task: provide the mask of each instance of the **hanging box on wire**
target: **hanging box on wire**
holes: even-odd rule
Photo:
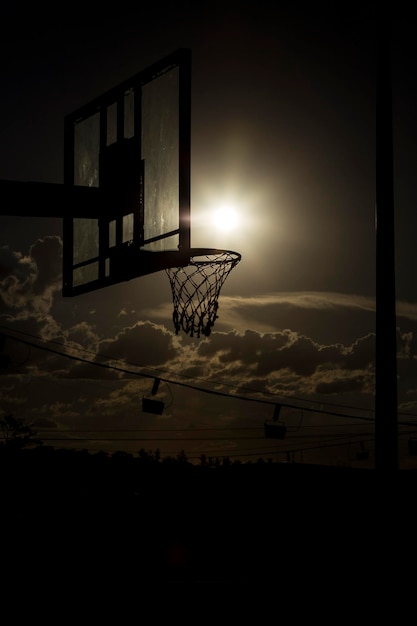
[[[144,412],[152,413],[153,414],[162,415],[164,408],[164,401],[147,398],[142,398],[142,407]]]

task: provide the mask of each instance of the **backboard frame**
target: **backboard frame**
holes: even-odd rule
[[[75,197],[74,190],[96,192],[98,199],[88,207],[84,201],[79,209],[76,205],[63,217],[63,279],[62,296],[69,297],[88,292],[174,266],[185,266],[189,261],[190,238],[190,157],[191,135],[191,50],[181,48],[66,116],[64,131],[64,186],[70,197]],[[143,91],[146,86],[174,70],[178,86],[178,116],[176,120],[178,136],[178,186],[178,225],[169,231],[146,237],[144,230],[144,213],[146,209],[145,187],[146,165],[142,157],[142,103]],[[97,127],[98,157],[92,167],[91,184],[88,175],[81,181],[77,179],[76,164],[77,129],[87,120],[93,120]],[[78,259],[74,239],[82,226],[93,224],[97,254],[85,259]],[[132,125],[126,137],[126,99],[133,93]],[[109,142],[109,110],[113,113],[113,140]],[[132,235],[127,241],[123,239],[125,220]],[[77,272],[91,277],[77,282]],[[166,247],[169,241],[178,242],[174,249]],[[161,247],[152,251],[152,246]]]

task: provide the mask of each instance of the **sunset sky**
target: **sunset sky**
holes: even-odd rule
[[[77,449],[139,451],[160,449],[163,457],[183,451],[193,460],[202,455],[254,461],[258,458],[348,465],[373,466],[375,313],[375,13],[364,3],[348,13],[341,10],[292,11],[258,6],[259,11],[228,8],[228,3],[168,15],[152,9],[145,15],[125,13],[118,17],[74,14],[66,21],[42,22],[42,15],[10,7],[5,35],[0,44],[2,95],[0,102],[0,179],[63,183],[63,119],[69,113],[180,47],[192,50],[191,246],[237,250],[243,257],[221,289],[219,317],[209,338],[198,339],[175,333],[172,321],[172,295],[165,271],[70,299],[62,297],[62,219],[36,219],[36,205],[32,217],[0,216],[0,331],[6,335],[2,352],[11,358],[9,367],[0,370],[0,412],[28,420],[44,441]],[[408,452],[408,437],[417,435],[417,326],[415,172],[417,137],[413,18],[393,14],[393,81],[399,432],[400,467],[416,467],[417,461]],[[154,377],[162,378],[158,396],[166,402],[162,416],[142,412],[142,397],[149,396]],[[275,404],[282,404],[280,418],[288,429],[284,440],[264,439],[264,420],[272,421]],[[215,218],[222,206],[235,211],[229,228],[220,228]],[[369,450],[368,460],[358,458]]]

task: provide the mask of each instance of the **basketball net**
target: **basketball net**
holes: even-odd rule
[[[221,288],[230,272],[241,261],[241,255],[235,252],[222,250],[207,250],[191,256],[189,264],[184,267],[169,268],[165,270],[169,278],[172,290],[174,310],[173,319],[176,335],[181,329],[191,337],[209,336],[212,328],[217,318],[218,301]]]

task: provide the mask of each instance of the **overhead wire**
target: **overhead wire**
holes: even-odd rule
[[[212,380],[208,381],[199,377],[186,375],[177,371],[173,372],[165,368],[163,369],[152,367],[153,373],[137,372],[132,372],[126,369],[126,372],[151,378],[158,378],[162,381],[167,382],[171,380],[167,377],[163,378],[160,374],[162,372],[167,373],[176,377],[216,385],[221,385],[233,389],[239,389],[244,392],[253,393],[261,393],[265,396],[270,396],[282,398],[281,394],[274,394],[265,390],[261,392],[241,385],[238,386],[224,381]],[[71,350],[79,352],[83,352],[99,358],[114,362],[121,361],[127,365],[145,369],[151,369],[147,365],[136,363],[110,355],[105,355],[99,352],[90,350],[86,348],[77,346],[71,346]],[[308,399],[302,398],[295,396],[291,396],[293,400],[301,402],[307,402],[311,405],[328,406],[336,407],[347,410],[351,409],[368,413],[372,413],[373,409],[351,405],[326,402],[322,400]],[[0,329],[35,339],[39,341],[46,341],[41,338],[30,333],[21,330],[16,331],[0,324]],[[47,342],[62,347],[62,343],[56,341],[48,338]],[[258,400],[273,405],[279,403],[276,399],[269,401],[265,400]],[[21,339],[13,335],[7,335],[11,338],[18,340]],[[99,363],[87,360],[85,362],[95,365]],[[64,357],[68,353],[61,352],[56,352]],[[215,392],[221,395],[230,396],[221,392]],[[294,408],[300,408],[299,406],[285,405]],[[182,385],[178,380],[175,384]],[[199,389],[196,385],[191,388]],[[109,368],[116,369],[116,366]],[[248,399],[246,395],[243,399]],[[279,402],[283,407],[283,402]],[[39,345],[35,345],[41,349]],[[81,356],[79,360],[83,360]],[[254,399],[255,403],[258,399]],[[321,412],[319,408],[317,412]]]
[[[275,406],[278,404],[292,409],[301,410],[301,419],[295,431],[298,431],[303,421],[304,411],[328,415],[335,417],[364,420],[366,422],[374,422],[372,417],[359,416],[322,409],[324,403],[320,403],[321,408],[303,407],[286,402],[256,398],[227,393],[222,391],[204,388],[180,381],[158,376],[159,381],[166,382],[169,390],[169,384],[177,385],[205,393],[240,400]],[[106,358],[112,362],[103,362],[93,361],[74,354],[70,354],[50,347],[45,345],[24,339],[14,334],[10,334],[10,330],[0,325],[0,328],[8,331],[7,337],[30,347],[49,352],[68,359],[88,364],[94,366],[109,369],[130,375],[152,379],[156,379],[155,373],[137,371],[115,365],[114,360],[121,360],[103,356],[98,353],[91,353],[102,358]],[[332,446],[350,445],[352,438],[363,437],[363,435],[356,435],[350,434],[341,435],[342,439],[348,437],[348,441],[344,442],[338,440],[337,443],[316,442],[315,446],[304,447],[294,446],[293,441],[290,448],[253,453],[253,455],[264,456],[274,454],[281,454],[289,451],[292,453]],[[99,441],[98,437],[81,439],[74,437],[73,441],[90,441],[94,440]],[[186,441],[208,440],[205,438],[188,438],[182,439]],[[242,451],[233,456],[246,457],[250,455]],[[232,439],[256,439],[259,437],[234,437]],[[415,426],[417,424],[411,422],[402,422],[402,425]],[[210,441],[223,440],[219,437],[210,437]],[[113,442],[123,441],[123,438],[111,438]],[[60,438],[51,437],[47,440],[59,441]],[[152,439],[138,439],[144,442],[148,441],[152,441]],[[61,439],[67,441],[73,440],[69,437]],[[349,407],[358,410],[363,410],[356,407]],[[415,414],[407,414],[413,417],[417,417]],[[214,428],[208,428],[208,430],[219,430]],[[158,441],[165,440],[159,436]],[[104,441],[109,439],[109,437],[101,439]],[[340,408],[347,408],[339,404]],[[311,435],[312,438],[320,435]],[[21,333],[27,336],[29,333]],[[131,437],[127,440],[132,441]],[[232,456],[230,453],[226,456]],[[42,341],[39,337],[38,341]],[[183,431],[188,429],[180,429]],[[118,432],[114,430],[110,432]],[[69,431],[74,433],[77,431]]]
[[[289,408],[338,417],[343,417],[353,419],[357,419],[374,422],[374,417],[361,416],[327,410],[322,408],[306,407],[301,407],[293,403],[288,402],[276,399],[255,398],[241,395],[227,393],[222,391],[206,388],[176,380],[167,377],[157,376],[163,382],[217,396],[274,406],[278,404],[284,407]],[[61,356],[65,358],[94,366],[112,370],[127,374],[151,379],[155,379],[155,374],[141,371],[137,371],[109,363],[94,361],[72,354],[55,349],[48,346],[33,342],[8,333],[8,337],[26,345]],[[360,411],[369,409],[362,409],[358,407],[347,407]],[[204,381],[213,384],[219,384],[212,381]],[[320,402],[321,407],[326,403]],[[254,393],[253,389],[247,391]],[[310,402],[308,399],[303,402]],[[339,408],[346,408],[341,405]],[[5,329],[3,325],[0,328]],[[110,360],[116,360],[110,357]]]

